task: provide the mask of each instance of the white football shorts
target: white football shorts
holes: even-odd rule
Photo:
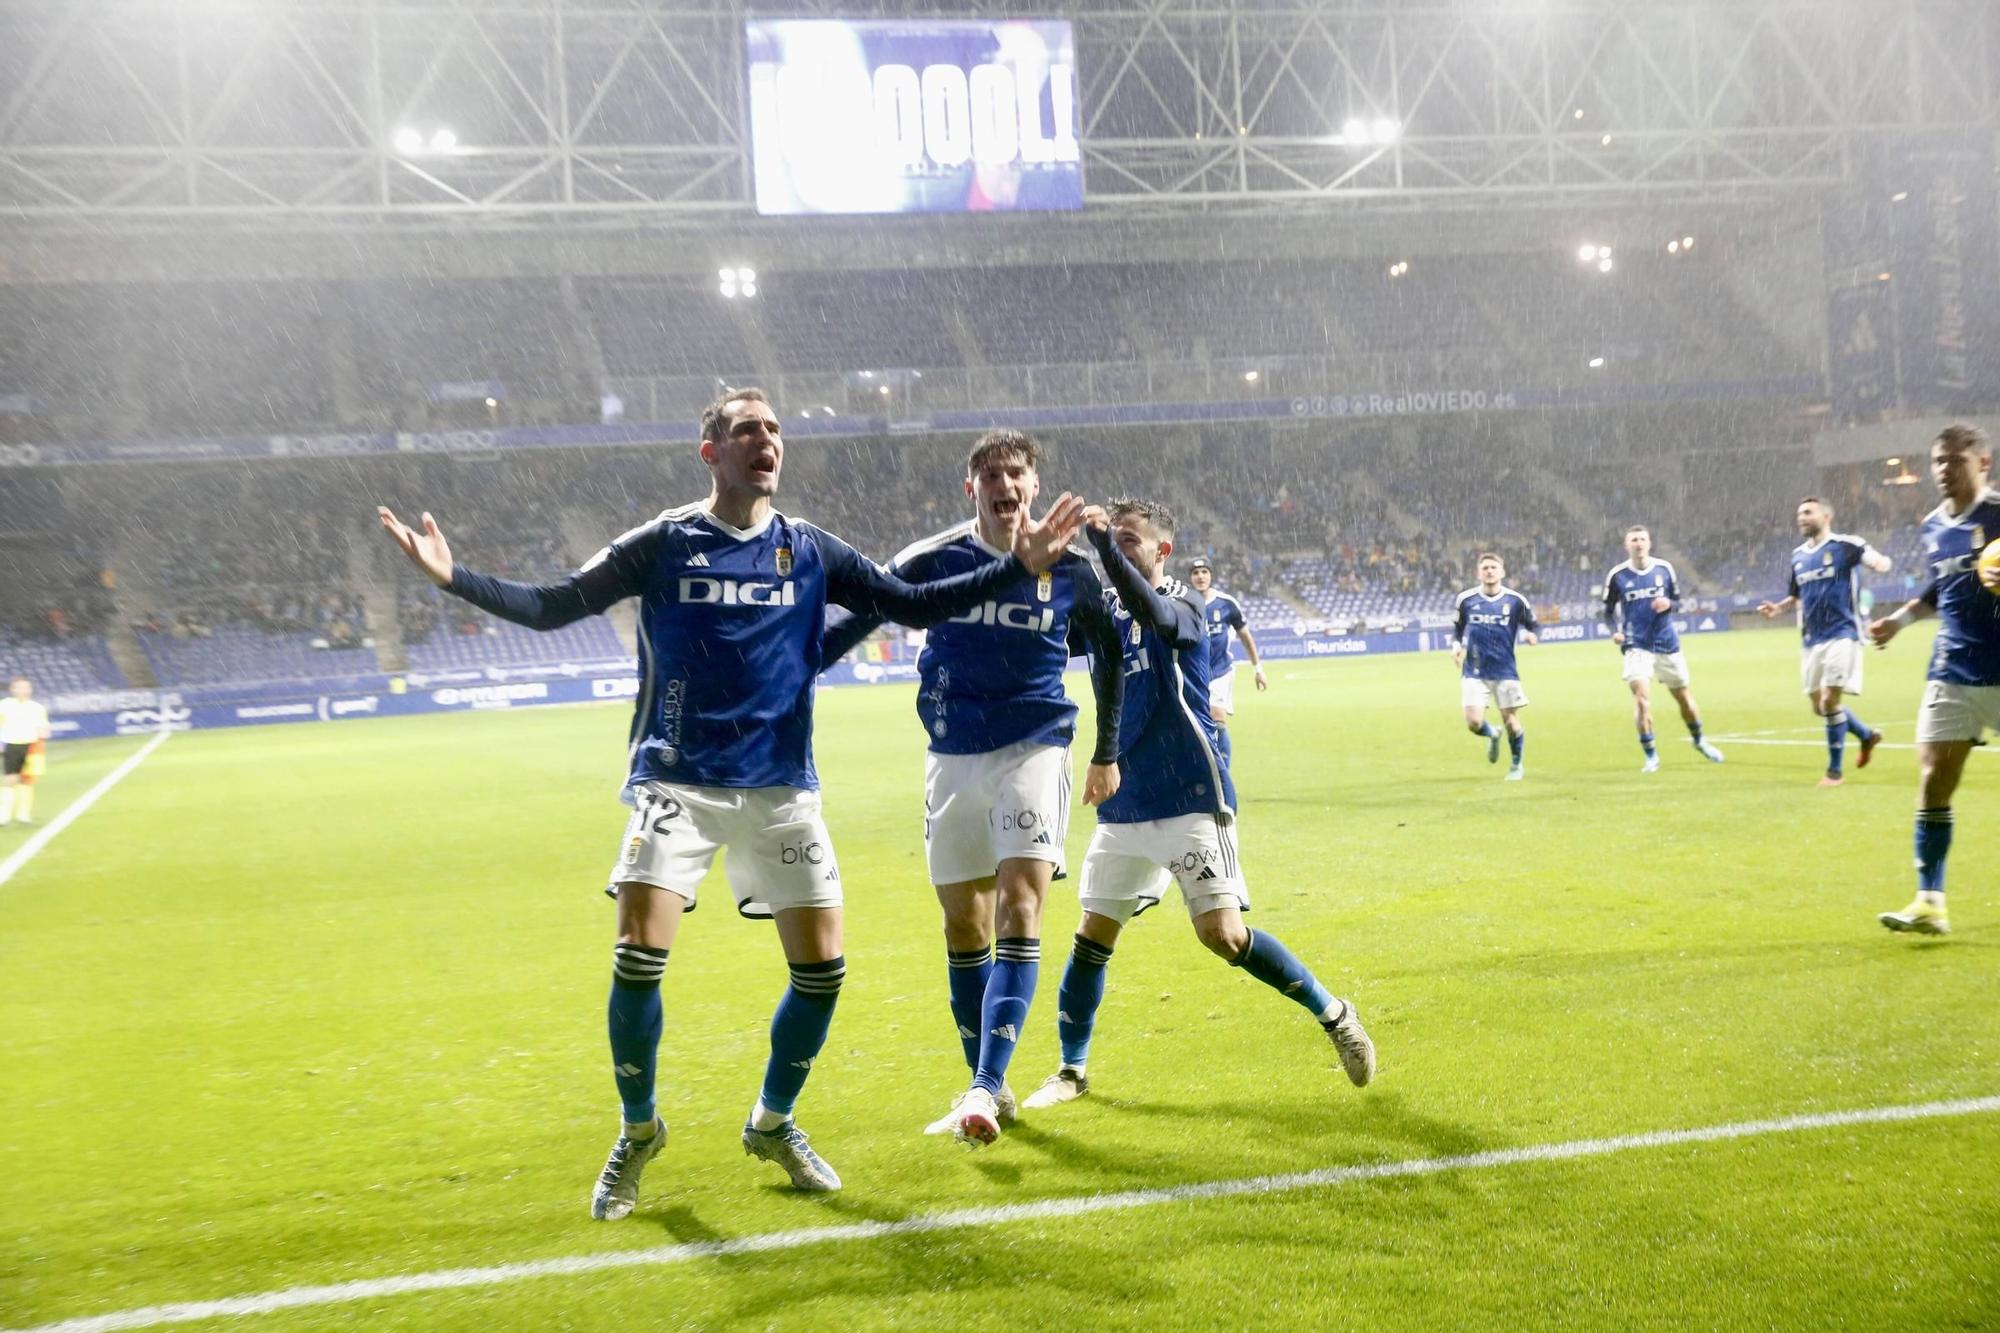
[[[1233,690],[1235,667],[1233,662],[1227,670],[1211,679],[1209,694],[1212,709],[1220,709],[1227,715],[1234,715]]]
[[[686,900],[689,911],[697,905],[697,887],[710,870],[717,852],[727,849],[724,870],[741,915],[768,919],[778,911],[793,908],[831,908],[843,905],[842,885],[833,847],[822,817],[820,793],[792,787],[737,789],[653,782],[635,789],[637,806],[627,823],[619,858],[610,871],[608,893],[615,894],[620,882],[638,882],[673,892]]]
[[[1160,820],[1129,823],[1100,823],[1093,835],[1083,865],[1079,895],[1083,909],[1122,923],[1160,902],[1170,883],[1178,885],[1191,919],[1228,905],[1247,911],[1250,903],[1237,859],[1234,821],[1222,823],[1212,814],[1198,813]]]
[[[1067,747],[1023,741],[983,754],[957,755],[927,754],[925,841],[929,873],[933,885],[963,883],[994,876],[1001,861],[1012,858],[1047,861],[1063,872],[1071,787],[1070,759]]]
[[[1519,709],[1528,705],[1529,701],[1518,679],[1484,680],[1465,676],[1462,680],[1462,705],[1468,709],[1485,709],[1491,702],[1505,710]]]
[[[1979,741],[1986,730],[2000,732],[2000,685],[1968,685],[1930,680],[1927,684],[1917,721],[1916,741],[1923,742]]]
[[[1629,682],[1651,679],[1673,689],[1689,687],[1690,679],[1684,655],[1680,650],[1670,654],[1656,654],[1642,649],[1628,649],[1623,654],[1622,679]]]
[[[1805,693],[1811,694],[1828,687],[1836,687],[1849,694],[1860,694],[1863,690],[1863,651],[1859,640],[1842,638],[1805,647],[1802,652],[1801,665],[1802,688]]]

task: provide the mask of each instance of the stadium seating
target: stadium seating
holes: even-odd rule
[[[127,682],[114,664],[101,636],[81,636],[60,640],[42,639],[0,631],[0,681],[25,675],[42,695],[124,688]]]

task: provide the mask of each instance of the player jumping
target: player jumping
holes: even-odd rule
[[[1206,601],[1206,626],[1210,650],[1210,714],[1216,725],[1218,750],[1226,763],[1232,758],[1232,742],[1228,719],[1234,714],[1233,691],[1235,665],[1231,658],[1230,635],[1233,630],[1252,668],[1255,687],[1260,692],[1268,690],[1268,682],[1252,632],[1248,628],[1240,603],[1231,595],[1213,588],[1213,569],[1207,557],[1196,557],[1189,565],[1189,583]]]
[[[696,906],[696,890],[720,850],[740,913],[774,920],[791,976],[772,1021],[765,1082],[741,1138],[747,1152],[780,1165],[801,1191],[836,1191],[841,1181],[793,1122],[792,1110],[825,1039],[844,976],[841,878],[822,816],[811,747],[814,681],[821,663],[824,611],[829,601],[866,615],[923,625],[978,604],[1032,572],[1051,568],[1076,530],[1081,504],[1064,495],[1043,522],[1018,525],[1011,555],[957,578],[915,586],[882,571],[834,536],[773,509],[783,459],[780,420],[760,390],[729,391],[702,414],[700,454],[712,474],[711,494],[621,535],[574,573],[544,586],[509,582],[455,566],[443,535],[429,513],[415,532],[382,507],[379,520],[405,553],[440,587],[498,616],[539,630],[556,629],[633,596],[640,597],[640,679],[624,798],[634,805],[611,876],[619,922],[608,1018],[612,1063],[625,1121],[592,1196],[592,1217],[615,1220],[632,1212],[643,1167],[660,1151],[667,1130],[656,1111],[655,1075],[663,1018],[658,988],[683,915]]]
[[[1208,713],[1208,646],[1200,597],[1165,573],[1175,522],[1163,505],[1128,498],[1085,511],[1086,529],[1112,583],[1126,689],[1120,732],[1120,789],[1098,808],[1098,823],[1082,868],[1080,894],[1083,916],[1057,997],[1061,1066],[1022,1105],[1031,1110],[1066,1102],[1088,1093],[1086,1062],[1108,963],[1125,923],[1160,900],[1170,882],[1178,885],[1201,944],[1312,1013],[1335,1047],[1347,1075],[1357,1087],[1372,1081],[1376,1054],[1352,1004],[1337,998],[1273,935],[1244,926],[1248,895],[1237,861],[1234,786],[1215,749],[1214,724]]]
[[[0,826],[16,821],[25,825],[31,823],[36,762],[50,735],[48,715],[44,707],[32,697],[32,685],[25,677],[17,677],[10,682],[8,698],[0,699]]]
[[[1650,533],[1644,525],[1633,525],[1624,538],[1629,557],[1609,572],[1603,596],[1605,620],[1623,654],[1622,676],[1634,697],[1637,734],[1645,756],[1642,772],[1658,772],[1659,758],[1655,747],[1650,687],[1654,679],[1666,686],[1677,703],[1695,749],[1711,762],[1723,763],[1724,753],[1704,740],[1699,711],[1691,693],[1688,669],[1671,616],[1681,600],[1676,576],[1670,563],[1652,559]]]
[[[1861,742],[1856,767],[1865,769],[1883,736],[1843,705],[1843,695],[1860,695],[1863,681],[1859,572],[1864,567],[1880,574],[1890,571],[1893,562],[1861,537],[1831,532],[1832,508],[1816,497],[1807,497],[1797,507],[1796,522],[1806,540],[1791,553],[1787,597],[1777,602],[1762,602],[1757,611],[1768,620],[1796,606],[1803,643],[1801,669],[1803,688],[1814,711],[1824,722],[1829,759],[1820,787],[1842,785],[1845,739],[1851,733]]]
[[[1505,564],[1497,553],[1481,553],[1475,562],[1478,585],[1458,595],[1452,654],[1462,673],[1462,705],[1467,729],[1487,740],[1488,763],[1498,761],[1501,733],[1485,717],[1489,703],[1499,707],[1512,757],[1506,780],[1519,781],[1523,776],[1525,732],[1518,712],[1529,704],[1518,677],[1515,656],[1517,639],[1533,646],[1540,628],[1529,602],[1520,594],[1504,586]]]
[[[1097,574],[1081,554],[1069,551],[1046,573],[1021,578],[980,605],[932,627],[919,660],[917,710],[927,735],[925,846],[930,877],[944,914],[950,1006],[973,1082],[924,1133],[953,1135],[970,1146],[993,1142],[1017,1108],[1005,1077],[1038,983],[1043,906],[1051,879],[1063,867],[1071,777],[1069,751],[1078,710],[1066,695],[1062,678],[1070,656],[1089,650],[1096,709],[1095,747],[1085,780],[1084,801],[1095,806],[1118,790],[1117,741],[1123,689],[1117,637]],[[1040,449],[1030,435],[998,429],[981,437],[969,455],[963,487],[976,516],[904,549],[889,566],[900,577],[922,581],[984,568],[1011,550],[1039,492]],[[856,617],[829,628],[824,652],[831,664],[876,628],[876,618]]]
[[[1920,774],[1914,840],[1917,875],[1917,897],[1904,910],[1879,914],[1878,921],[1893,931],[1940,935],[1949,932],[1945,894],[1945,867],[1954,829],[1951,803],[1968,757],[1988,729],[2000,731],[2000,577],[1983,583],[1975,568],[1981,551],[2000,536],[2000,492],[1987,484],[1993,456],[1985,434],[1974,425],[1949,425],[1931,445],[1931,473],[1944,501],[1924,520],[1920,534],[1932,579],[1922,593],[1890,616],[1869,623],[1869,639],[1884,648],[1904,627],[1935,614],[1940,620],[1916,733]]]

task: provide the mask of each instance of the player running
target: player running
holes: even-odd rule
[[[1331,1040],[1352,1083],[1366,1086],[1375,1073],[1375,1050],[1352,1004],[1335,997],[1278,939],[1243,925],[1249,897],[1237,863],[1234,788],[1215,749],[1214,724],[1208,713],[1208,645],[1200,596],[1165,574],[1175,523],[1164,505],[1126,498],[1085,512],[1086,529],[1112,583],[1126,689],[1120,732],[1121,788],[1098,808],[1098,821],[1082,869],[1080,893],[1083,916],[1058,993],[1061,1068],[1022,1104],[1026,1110],[1053,1106],[1087,1094],[1086,1062],[1108,963],[1125,923],[1160,900],[1170,881],[1178,885],[1201,944],[1312,1013]]]
[[[8,697],[0,700],[0,826],[17,821],[24,825],[32,823],[32,810],[37,760],[51,733],[46,708],[33,698],[32,683],[24,677],[16,677],[10,683]]]
[[[1681,597],[1672,564],[1652,558],[1650,532],[1642,525],[1633,525],[1624,536],[1628,559],[1609,571],[1603,596],[1605,620],[1623,654],[1622,676],[1634,697],[1637,734],[1645,756],[1642,773],[1658,772],[1659,760],[1654,741],[1650,686],[1654,679],[1666,686],[1677,703],[1695,749],[1711,762],[1723,763],[1724,753],[1704,740],[1701,718],[1689,687],[1689,674],[1672,619]]]
[[[1206,626],[1210,651],[1210,715],[1217,727],[1217,745],[1224,762],[1231,760],[1233,749],[1228,720],[1234,714],[1233,691],[1235,665],[1231,658],[1230,635],[1233,630],[1252,668],[1255,687],[1260,692],[1268,690],[1268,682],[1254,638],[1247,625],[1240,603],[1230,594],[1213,589],[1213,569],[1207,557],[1196,557],[1189,565],[1189,583],[1206,601]]]
[[[1917,898],[1902,911],[1881,913],[1877,920],[1893,931],[1938,935],[1949,933],[1945,894],[1945,864],[1953,838],[1952,800],[1968,757],[1988,729],[2000,731],[2000,577],[1984,578],[1975,569],[1981,552],[2000,536],[2000,491],[1988,486],[1992,455],[1986,436],[1976,425],[1949,425],[1931,445],[1931,473],[1944,501],[1922,522],[1922,541],[1932,578],[1925,590],[1892,615],[1869,623],[1869,638],[1883,648],[1906,626],[1935,614],[1940,618],[1916,734],[1920,774],[1914,838],[1917,879]]]
[[[993,1142],[1017,1108],[1005,1076],[1038,985],[1043,904],[1052,879],[1063,867],[1071,778],[1069,750],[1078,711],[1066,695],[1062,677],[1071,655],[1090,650],[1096,711],[1096,739],[1085,782],[1084,801],[1095,806],[1118,790],[1117,741],[1123,689],[1117,636],[1098,577],[1085,556],[1071,550],[1046,573],[1021,577],[980,605],[931,627],[919,663],[918,713],[927,735],[925,846],[930,877],[944,914],[949,1003],[973,1082],[924,1133],[952,1135],[972,1146]],[[1040,490],[1040,446],[1024,432],[997,429],[979,439],[968,458],[964,487],[975,517],[905,548],[889,566],[900,577],[920,582],[984,568],[1011,550]],[[855,617],[828,628],[824,660],[835,662],[879,625],[875,617]]]
[[[1486,739],[1488,763],[1498,761],[1501,733],[1485,717],[1489,704],[1499,706],[1512,759],[1505,781],[1522,780],[1525,732],[1518,713],[1529,704],[1518,677],[1515,656],[1517,639],[1531,646],[1537,643],[1540,626],[1526,598],[1504,585],[1504,563],[1497,553],[1481,553],[1476,560],[1477,585],[1458,595],[1452,643],[1452,658],[1461,669],[1463,714],[1468,730]]]
[[[1768,620],[1796,606],[1803,644],[1801,670],[1804,691],[1813,710],[1824,722],[1829,760],[1820,788],[1842,786],[1845,739],[1851,733],[1861,742],[1856,767],[1865,769],[1883,736],[1843,705],[1843,696],[1862,693],[1863,665],[1861,652],[1860,569],[1886,574],[1893,566],[1889,557],[1873,548],[1864,538],[1831,532],[1833,509],[1817,497],[1806,497],[1797,507],[1796,522],[1806,540],[1791,553],[1787,596],[1778,602],[1761,602],[1757,611]]]
[[[760,390],[731,390],[702,414],[700,452],[713,480],[707,500],[673,509],[619,537],[574,573],[544,586],[500,580],[454,565],[444,536],[428,513],[414,532],[383,507],[379,519],[398,545],[440,587],[498,616],[537,629],[557,629],[632,596],[640,597],[640,683],[623,798],[634,806],[607,889],[618,902],[618,931],[607,1025],[624,1124],[592,1196],[592,1217],[617,1220],[633,1211],[641,1173],[666,1140],[655,1099],[655,1073],[663,1020],[659,985],[683,915],[720,850],[740,914],[774,920],[791,976],[772,1021],[765,1082],[741,1136],[746,1152],[780,1165],[801,1191],[836,1191],[840,1180],[796,1126],[792,1110],[825,1039],[844,976],[841,877],[823,819],[811,747],[814,681],[821,662],[824,610],[830,601],[871,616],[923,625],[964,610],[1056,562],[1076,529],[1082,505],[1065,494],[1042,523],[1020,523],[1010,555],[957,578],[915,586],[882,571],[834,536],[773,509],[784,453],[779,419]]]

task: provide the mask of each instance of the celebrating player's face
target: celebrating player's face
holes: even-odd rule
[[[1027,521],[1032,502],[1039,494],[1039,473],[1019,455],[1002,455],[985,461],[977,473],[967,478],[967,491],[974,499],[983,531],[1011,534]]]
[[[720,442],[704,441],[701,450],[703,459],[710,465],[720,490],[744,492],[769,498],[777,491],[783,456],[781,424],[769,404],[751,400],[735,400],[728,404],[727,427]]]
[[[1212,571],[1207,567],[1198,567],[1190,571],[1189,581],[1196,591],[1205,593],[1210,587],[1213,581]]]
[[[1486,586],[1498,585],[1504,577],[1504,567],[1498,559],[1484,559],[1477,564],[1477,576],[1480,583]]]
[[[1963,446],[1954,448],[1941,440],[1933,443],[1931,453],[1932,475],[1940,493],[1962,506],[1976,499],[1985,484],[1991,461],[1990,456],[1973,447]]]
[[[1628,533],[1625,539],[1625,546],[1629,555],[1635,558],[1643,558],[1649,556],[1651,543],[1650,534],[1643,530]]]
[[[1800,504],[1797,513],[1797,526],[1802,534],[1810,539],[1818,537],[1824,533],[1830,520],[1830,511],[1811,501]]]
[[[1113,526],[1113,537],[1121,552],[1148,578],[1155,578],[1161,561],[1168,548],[1160,539],[1157,529],[1148,521],[1137,515],[1127,515],[1116,520]]]

